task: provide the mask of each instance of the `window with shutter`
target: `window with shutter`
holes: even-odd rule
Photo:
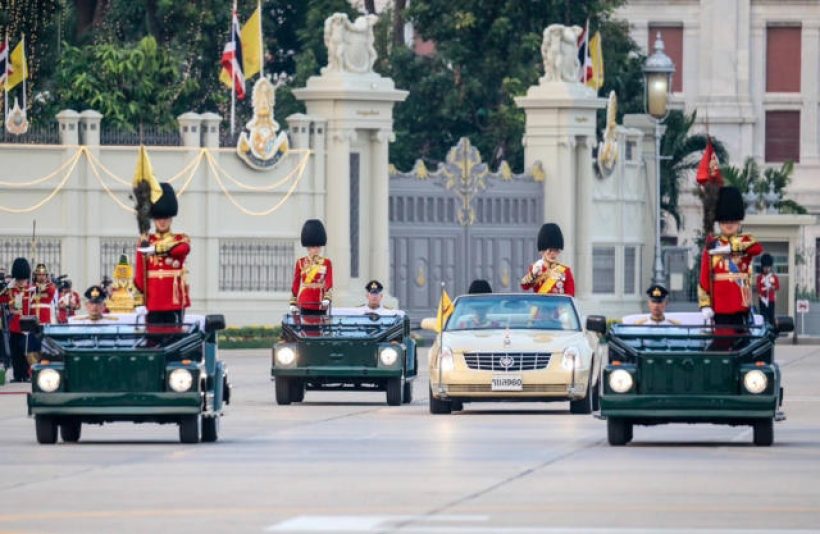
[[[766,111],[765,136],[765,162],[771,162],[800,161],[800,111],[781,110],[779,111]]]
[[[766,57],[766,92],[801,92],[801,27],[789,27],[773,26],[767,28]]]

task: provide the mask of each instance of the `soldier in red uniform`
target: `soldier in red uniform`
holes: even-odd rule
[[[182,322],[184,310],[190,306],[190,299],[184,262],[190,251],[190,239],[185,233],[171,233],[171,221],[178,213],[178,202],[172,186],[167,183],[161,183],[162,195],[151,207],[151,216],[156,230],[141,241],[137,249],[134,285],[143,293],[147,311],[146,322],[152,324],[178,324]]]
[[[34,270],[35,282],[34,286],[35,290],[32,296],[32,313],[37,316],[39,323],[42,325],[50,324],[56,320],[55,307],[57,288],[55,284],[50,281],[48,269],[45,264],[39,263]]]
[[[563,235],[559,226],[553,223],[546,223],[540,228],[537,242],[542,258],[532,264],[520,283],[523,290],[531,290],[539,294],[563,294],[574,296],[575,291],[573,275],[571,269],[558,261],[560,254],[564,247]]]
[[[761,266],[762,272],[758,275],[756,283],[759,297],[760,311],[768,323],[773,325],[775,321],[775,306],[776,292],[780,289],[779,279],[776,274],[772,271],[773,265],[773,258],[769,253],[764,253],[761,257]]]
[[[715,216],[720,228],[720,235],[708,236],[701,260],[701,271],[698,291],[700,307],[706,321],[714,319],[715,325],[743,325],[747,323],[752,302],[752,267],[754,257],[762,253],[763,248],[752,235],[740,233],[741,223],[745,215],[744,203],[740,192],[737,188],[726,186],[719,190]]]
[[[30,373],[27,358],[27,336],[22,332],[20,320],[22,316],[32,314],[31,301],[32,294],[35,288],[29,284],[31,269],[29,262],[24,258],[16,258],[13,263],[12,270],[12,282],[0,296],[0,302],[8,306],[9,314],[9,342],[11,354],[11,358],[14,375],[12,382],[24,382],[28,380]]]
[[[79,293],[73,290],[72,283],[70,280],[65,280],[61,283],[60,292],[58,299],[57,320],[58,324],[65,324],[69,322],[69,318],[73,317],[81,307],[81,302]]]
[[[327,244],[327,238],[325,228],[320,220],[312,219],[304,223],[301,234],[301,245],[307,248],[307,255],[297,260],[294,273],[290,311],[294,313],[300,313],[304,315],[322,315],[326,314],[331,302],[333,285],[332,266],[330,259],[320,256],[321,248]]]

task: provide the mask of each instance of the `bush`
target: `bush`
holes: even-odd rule
[[[225,349],[241,349],[264,348],[271,348],[281,335],[281,326],[264,326],[254,325],[243,327],[229,327],[219,333],[219,347]]]

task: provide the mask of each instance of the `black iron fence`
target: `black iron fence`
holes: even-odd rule
[[[28,130],[25,134],[17,135],[10,133],[3,127],[0,128],[0,143],[9,144],[60,144],[59,125],[55,122],[49,122],[44,124],[30,125]]]
[[[51,274],[56,275],[62,274],[61,255],[61,240],[57,238],[37,238],[33,250],[31,239],[26,237],[0,237],[0,270],[10,274],[13,261],[18,257],[26,258],[29,262],[34,261],[33,270],[37,263],[44,263]]]
[[[289,291],[291,286],[293,270],[295,262],[293,242],[288,240],[233,240],[221,241],[219,247],[219,291],[263,292]]]
[[[179,146],[182,144],[180,134],[178,130],[172,130],[162,129],[155,127],[144,127],[140,130],[130,131],[113,128],[102,128],[100,134],[100,145],[107,145],[137,146],[142,144],[152,146]]]

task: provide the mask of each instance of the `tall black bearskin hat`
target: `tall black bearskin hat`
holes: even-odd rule
[[[168,183],[161,183],[162,195],[151,207],[151,218],[158,219],[168,218],[177,216],[178,212],[178,203],[177,198],[172,186]]]
[[[742,221],[745,217],[745,208],[741,192],[736,187],[730,186],[724,186],[719,189],[717,202],[715,219],[719,222],[723,222]]]
[[[477,279],[472,281],[468,289],[468,294],[485,294],[492,293],[492,289],[488,281],[483,279]]]
[[[303,247],[324,247],[327,243],[327,237],[324,225],[319,219],[310,219],[305,222],[302,228],[301,235],[301,243]]]
[[[537,242],[539,251],[551,249],[563,250],[564,246],[564,239],[560,227],[554,223],[547,223],[542,225],[539,231]]]
[[[773,265],[773,258],[770,254],[766,253],[764,253],[761,257],[761,266],[764,267],[772,267]]]
[[[12,269],[12,278],[17,280],[28,279],[31,277],[31,268],[29,263],[27,259],[21,257],[17,257],[13,262]]]

